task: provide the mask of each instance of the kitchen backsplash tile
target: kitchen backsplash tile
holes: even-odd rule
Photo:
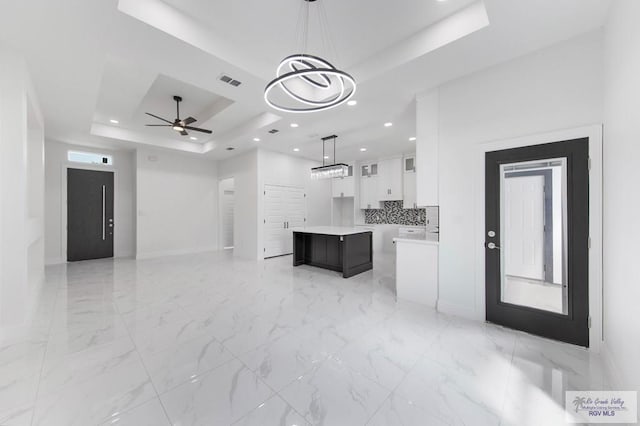
[[[403,209],[403,201],[383,201],[381,209],[365,209],[365,224],[396,224],[416,226],[426,226],[427,220],[427,209],[422,208],[416,209]]]

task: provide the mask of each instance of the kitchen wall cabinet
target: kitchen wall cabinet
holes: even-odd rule
[[[378,196],[378,176],[367,176],[365,177],[361,177],[360,186],[360,209],[380,209],[380,202]]]
[[[417,208],[416,177],[415,156],[406,156],[403,160],[403,208],[408,209]]]
[[[355,197],[355,184],[353,174],[353,166],[349,166],[349,171],[348,176],[340,178],[336,178],[332,179],[332,195],[334,198],[349,197]]]
[[[377,188],[379,201],[403,200],[403,195],[402,179],[403,175],[403,163],[402,158],[393,158],[378,161],[378,184]]]
[[[403,189],[404,189],[403,200],[403,209],[410,209],[417,208],[416,187],[416,174],[412,172],[408,172],[404,174]]]

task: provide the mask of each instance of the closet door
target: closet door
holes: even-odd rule
[[[306,214],[306,200],[303,188],[273,185],[265,185],[264,194],[264,258],[286,255],[293,253],[293,236],[292,229],[298,227],[304,227]]]
[[[306,200],[304,190],[303,188],[288,187],[286,191],[286,210],[287,214],[286,221],[286,226],[284,236],[284,254],[289,254],[293,252],[293,234],[292,229],[306,226],[305,225],[306,209]]]
[[[264,258],[270,257],[279,256],[285,253],[285,249],[284,245],[285,241],[286,216],[287,208],[287,198],[286,187],[275,186],[271,185],[265,185],[264,196]]]

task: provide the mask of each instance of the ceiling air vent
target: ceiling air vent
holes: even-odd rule
[[[227,151],[231,151],[235,149],[234,147],[227,147],[226,149]]]
[[[272,129],[268,131],[268,133],[273,134],[275,134],[279,132],[279,130],[277,129]]]
[[[243,83],[225,74],[221,74],[219,77],[219,80],[223,82],[231,85],[235,87],[237,87],[241,85]]]

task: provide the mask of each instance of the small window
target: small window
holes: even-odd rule
[[[68,151],[68,161],[88,164],[92,164],[105,165],[109,166],[113,164],[112,156],[98,153],[83,152],[75,151]]]

